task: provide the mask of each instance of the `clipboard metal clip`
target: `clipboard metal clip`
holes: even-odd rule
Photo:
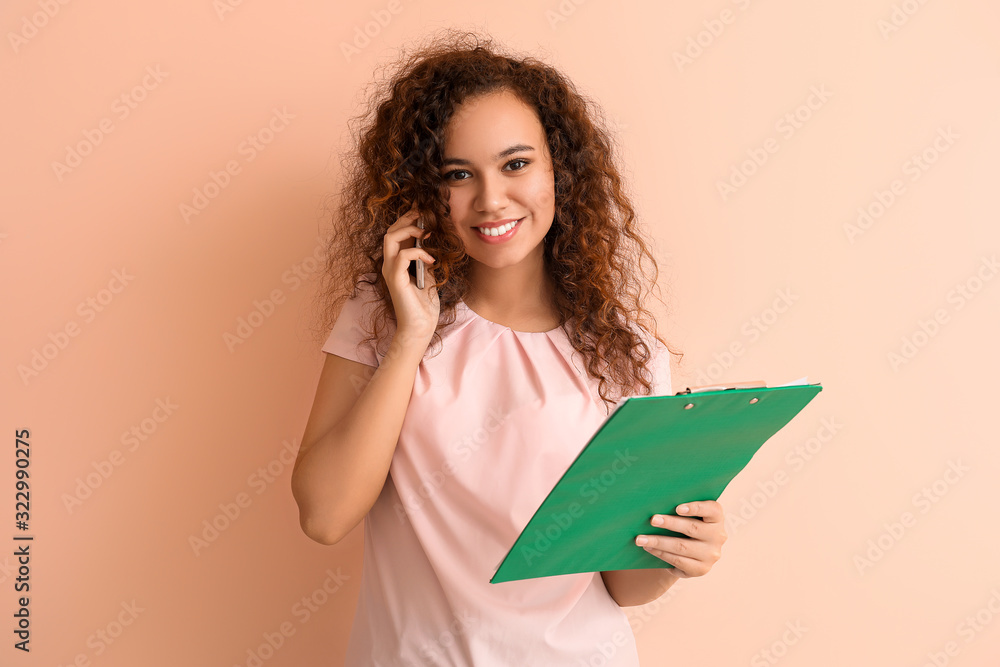
[[[766,383],[763,381],[749,381],[725,385],[710,385],[694,387],[689,387],[682,391],[677,392],[675,395],[685,395],[695,393],[710,391],[750,388],[766,388]]]

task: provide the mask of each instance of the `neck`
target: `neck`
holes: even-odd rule
[[[474,261],[470,270],[470,288],[465,300],[467,304],[481,314],[494,316],[500,319],[516,319],[520,317],[555,312],[554,295],[555,285],[545,266],[544,258],[540,253],[534,261],[529,257],[517,265],[498,268],[490,267]]]

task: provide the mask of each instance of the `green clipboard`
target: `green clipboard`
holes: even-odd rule
[[[685,501],[716,500],[764,443],[805,407],[823,389],[818,383],[765,387],[759,382],[721,388],[691,389],[665,396],[631,396],[619,402],[546,497],[496,569],[489,583],[496,583],[572,573],[673,567],[634,544],[636,534],[684,535],[648,523],[654,514],[675,514],[674,508]]]

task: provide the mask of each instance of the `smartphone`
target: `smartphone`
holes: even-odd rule
[[[416,262],[416,284],[419,289],[424,289],[424,272],[425,266],[422,260],[418,259]],[[416,239],[415,247],[420,248],[422,247],[422,239],[418,236]],[[418,218],[417,223],[418,227],[422,230],[424,229],[424,225],[422,219]]]

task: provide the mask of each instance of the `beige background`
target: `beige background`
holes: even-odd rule
[[[3,5],[3,217],[0,221],[4,434],[0,573],[1,663],[41,665],[249,665],[262,645],[267,667],[341,664],[361,576],[362,530],[332,548],[313,543],[300,532],[288,480],[322,362],[311,311],[325,197],[338,185],[339,159],[363,86],[400,46],[439,26],[484,27],[509,45],[548,59],[603,105],[617,129],[641,218],[657,242],[668,312],[661,317],[667,337],[686,354],[674,372],[676,389],[710,379],[785,382],[806,375],[825,389],[790,425],[771,440],[721,498],[731,522],[723,557],[707,577],[681,582],[660,601],[629,610],[644,665],[988,665],[1000,651],[1000,549],[997,502],[998,253],[997,156],[1000,149],[1000,12],[996,3],[899,1],[509,2],[212,3],[13,1]],[[14,651],[14,430],[31,430],[31,654]],[[185,219],[197,191],[213,196]],[[236,344],[241,317],[255,323]]]

